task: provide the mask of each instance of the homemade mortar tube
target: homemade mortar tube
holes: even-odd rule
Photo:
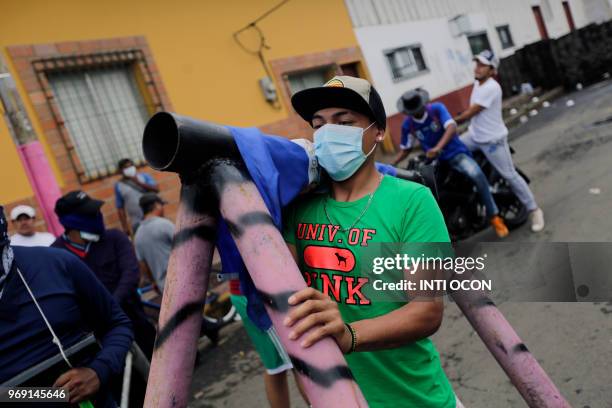
[[[193,173],[212,158],[229,158],[240,161],[242,160],[239,151],[231,133],[227,128],[219,125],[167,112],[159,112],[152,116],[146,125],[143,137],[142,145],[145,158],[151,167],[160,171],[168,171],[186,175]]]
[[[149,408],[166,407],[186,407],[190,397],[190,388],[201,325],[201,314],[203,309],[213,255],[216,219],[199,208],[198,202],[205,199],[195,185],[182,185],[181,198],[176,223],[176,232],[170,257],[160,313],[158,331],[150,369],[144,406]]]
[[[300,345],[300,340],[288,340],[291,329],[282,324],[289,311],[288,297],[307,286],[291,254],[256,187],[245,172],[241,171],[230,162],[219,160],[211,166],[211,183],[218,196],[221,214],[226,221],[239,251],[252,279],[260,294],[275,329],[299,376],[310,403],[314,407],[367,407],[366,402],[358,386],[354,380],[343,356],[334,340],[330,338],[323,339],[306,349]]]
[[[214,217],[196,210],[201,201],[216,201],[214,193],[204,196],[190,193],[199,186],[212,184],[221,213],[227,221],[243,259],[257,289],[261,292],[275,328],[299,375],[311,405],[315,407],[339,406],[348,407],[366,407],[367,403],[354,380],[339,348],[332,339],[325,339],[307,349],[302,348],[299,342],[288,340],[289,331],[282,323],[289,309],[287,300],[290,295],[307,286],[280,233],[276,228],[259,192],[247,174],[241,170],[243,163],[230,131],[224,127],[169,113],[163,112],[153,116],[146,126],[143,141],[145,156],[152,167],[159,170],[179,172],[183,183],[183,193],[177,224],[177,237],[200,226],[210,228],[214,226]],[[163,298],[159,332],[151,368],[145,406],[149,407],[174,406],[183,407],[187,404],[199,327],[192,312],[197,308],[197,298],[205,293],[213,242],[196,235],[180,245],[181,239],[176,239]],[[189,320],[180,321],[186,310],[190,311]]]
[[[287,299],[292,293],[307,286],[280,235],[276,229],[257,189],[244,172],[239,169],[241,160],[238,150],[229,130],[224,127],[163,112],[154,115],[146,126],[143,142],[145,156],[153,169],[179,172],[182,179],[191,179],[201,166],[211,159],[216,159],[208,167],[209,180],[217,193],[221,213],[227,220],[239,250],[257,288],[262,294],[268,311],[281,340],[302,378],[305,390],[313,406],[367,406],[359,389],[352,379],[339,349],[331,339],[324,340],[305,350],[288,338],[288,331],[281,322],[288,311]],[[562,408],[570,407],[493,302],[484,295],[477,297],[473,292],[471,296],[453,295],[458,305],[530,407]],[[166,406],[168,401],[178,402],[172,406],[185,406],[193,367],[186,364],[187,360],[194,362],[191,353],[188,359],[181,357],[181,353],[190,352],[197,335],[190,326],[177,326],[177,344],[184,344],[186,349],[166,347],[162,352],[155,350],[145,406]],[[195,279],[195,288],[199,291],[207,287],[197,279],[194,264],[205,264],[209,269],[212,247],[201,244],[206,259],[192,262],[190,257],[201,255],[195,250],[180,254],[189,279]],[[165,307],[176,312],[176,305],[187,303],[176,301],[188,279],[172,278],[178,288],[164,295],[162,315]],[[198,221],[187,213],[179,224],[192,224]],[[198,200],[182,199],[181,210],[187,202],[196,205]],[[169,379],[177,383],[170,386],[162,384]],[[167,312],[161,322],[167,322],[171,312]],[[181,363],[170,364],[173,358],[179,358]],[[208,225],[214,224],[214,219],[208,216]],[[179,376],[184,376],[185,381],[175,381]],[[203,278],[207,282],[207,269]],[[175,271],[170,276],[180,274]]]
[[[460,290],[450,294],[455,302],[486,346],[507,375],[512,383],[530,408],[572,408],[560,392],[495,304],[485,292]],[[472,279],[466,274],[458,275],[454,274],[452,279]]]

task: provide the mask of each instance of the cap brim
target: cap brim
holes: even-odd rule
[[[477,61],[485,65],[490,66],[494,68],[496,68],[494,64],[490,61],[483,57],[477,55],[473,57],[473,61]]]
[[[316,88],[311,88],[300,91],[293,95],[291,99],[292,105],[296,112],[308,123],[312,123],[312,119],[315,113],[320,110],[333,107],[338,108],[345,108],[368,116],[371,120],[376,121],[376,116],[372,109],[362,96],[352,89],[341,87],[318,87]]]
[[[11,217],[11,221],[14,221],[18,219],[21,215],[25,215],[29,217],[27,218],[34,218],[34,215],[31,214],[27,212],[23,211],[18,213],[17,213],[12,216]]]
[[[12,210],[10,214],[10,219],[13,221],[17,220],[21,215],[25,215],[29,217],[30,218],[34,218],[36,213],[35,214],[35,210],[31,207],[24,205],[19,205]]]

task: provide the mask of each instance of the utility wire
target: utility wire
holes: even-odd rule
[[[266,62],[263,53],[264,49],[271,49],[266,43],[265,35],[257,23],[265,18],[277,10],[290,1],[288,0],[284,0],[273,7],[239,30],[233,33],[234,41],[247,53],[257,56],[259,59],[267,76],[272,80],[272,75]],[[241,42],[238,35],[250,29],[254,30],[259,38],[259,44],[258,49],[254,50],[250,49]],[[271,103],[275,109],[280,110],[281,107],[277,99],[276,103]]]
[[[264,35],[261,29],[254,23],[251,24],[233,34],[233,37],[236,43],[245,51],[253,55],[259,55],[263,49],[269,49],[270,47],[266,44]],[[239,34],[240,34],[248,29],[253,29],[257,34],[259,38],[259,48],[256,50],[252,50],[247,47],[241,42],[239,38]]]
[[[284,0],[269,10],[267,11],[247,25],[233,34],[235,36],[241,32],[255,25],[266,17],[271,14],[278,9],[288,2],[290,0]]]

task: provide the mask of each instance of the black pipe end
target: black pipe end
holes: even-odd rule
[[[174,116],[170,113],[166,112],[158,112],[150,118],[145,127],[142,144],[144,155],[147,161],[151,167],[157,170],[166,170],[174,161],[179,149],[180,142],[178,126]]]
[[[168,112],[159,112],[152,116],[145,127],[142,144],[145,157],[153,169],[176,172],[180,174],[187,174],[195,171],[210,159],[219,158],[225,158],[241,160],[241,156],[230,130],[224,126]]]

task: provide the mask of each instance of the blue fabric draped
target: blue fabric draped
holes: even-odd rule
[[[248,171],[267,207],[277,228],[282,232],[282,208],[289,204],[308,184],[308,156],[303,148],[287,139],[282,137],[266,135],[256,128],[246,128],[228,127],[232,134]],[[219,221],[217,233],[217,246],[221,258],[223,273],[239,274],[241,292],[247,297],[247,312],[249,317],[260,329],[265,330],[271,326],[271,321],[264,308],[263,304],[253,283],[224,220]]]
[[[228,127],[232,134],[248,171],[267,207],[277,228],[282,232],[282,209],[290,203],[308,184],[309,157],[301,146],[285,138],[263,134],[258,128],[246,128]],[[271,321],[267,313],[227,226],[225,220],[220,220],[217,229],[217,246],[221,258],[223,274],[238,274],[240,281],[241,292],[247,297],[247,314],[256,326],[263,330],[267,330],[271,325]],[[395,176],[396,172],[394,166],[376,163],[377,168],[381,173]]]

